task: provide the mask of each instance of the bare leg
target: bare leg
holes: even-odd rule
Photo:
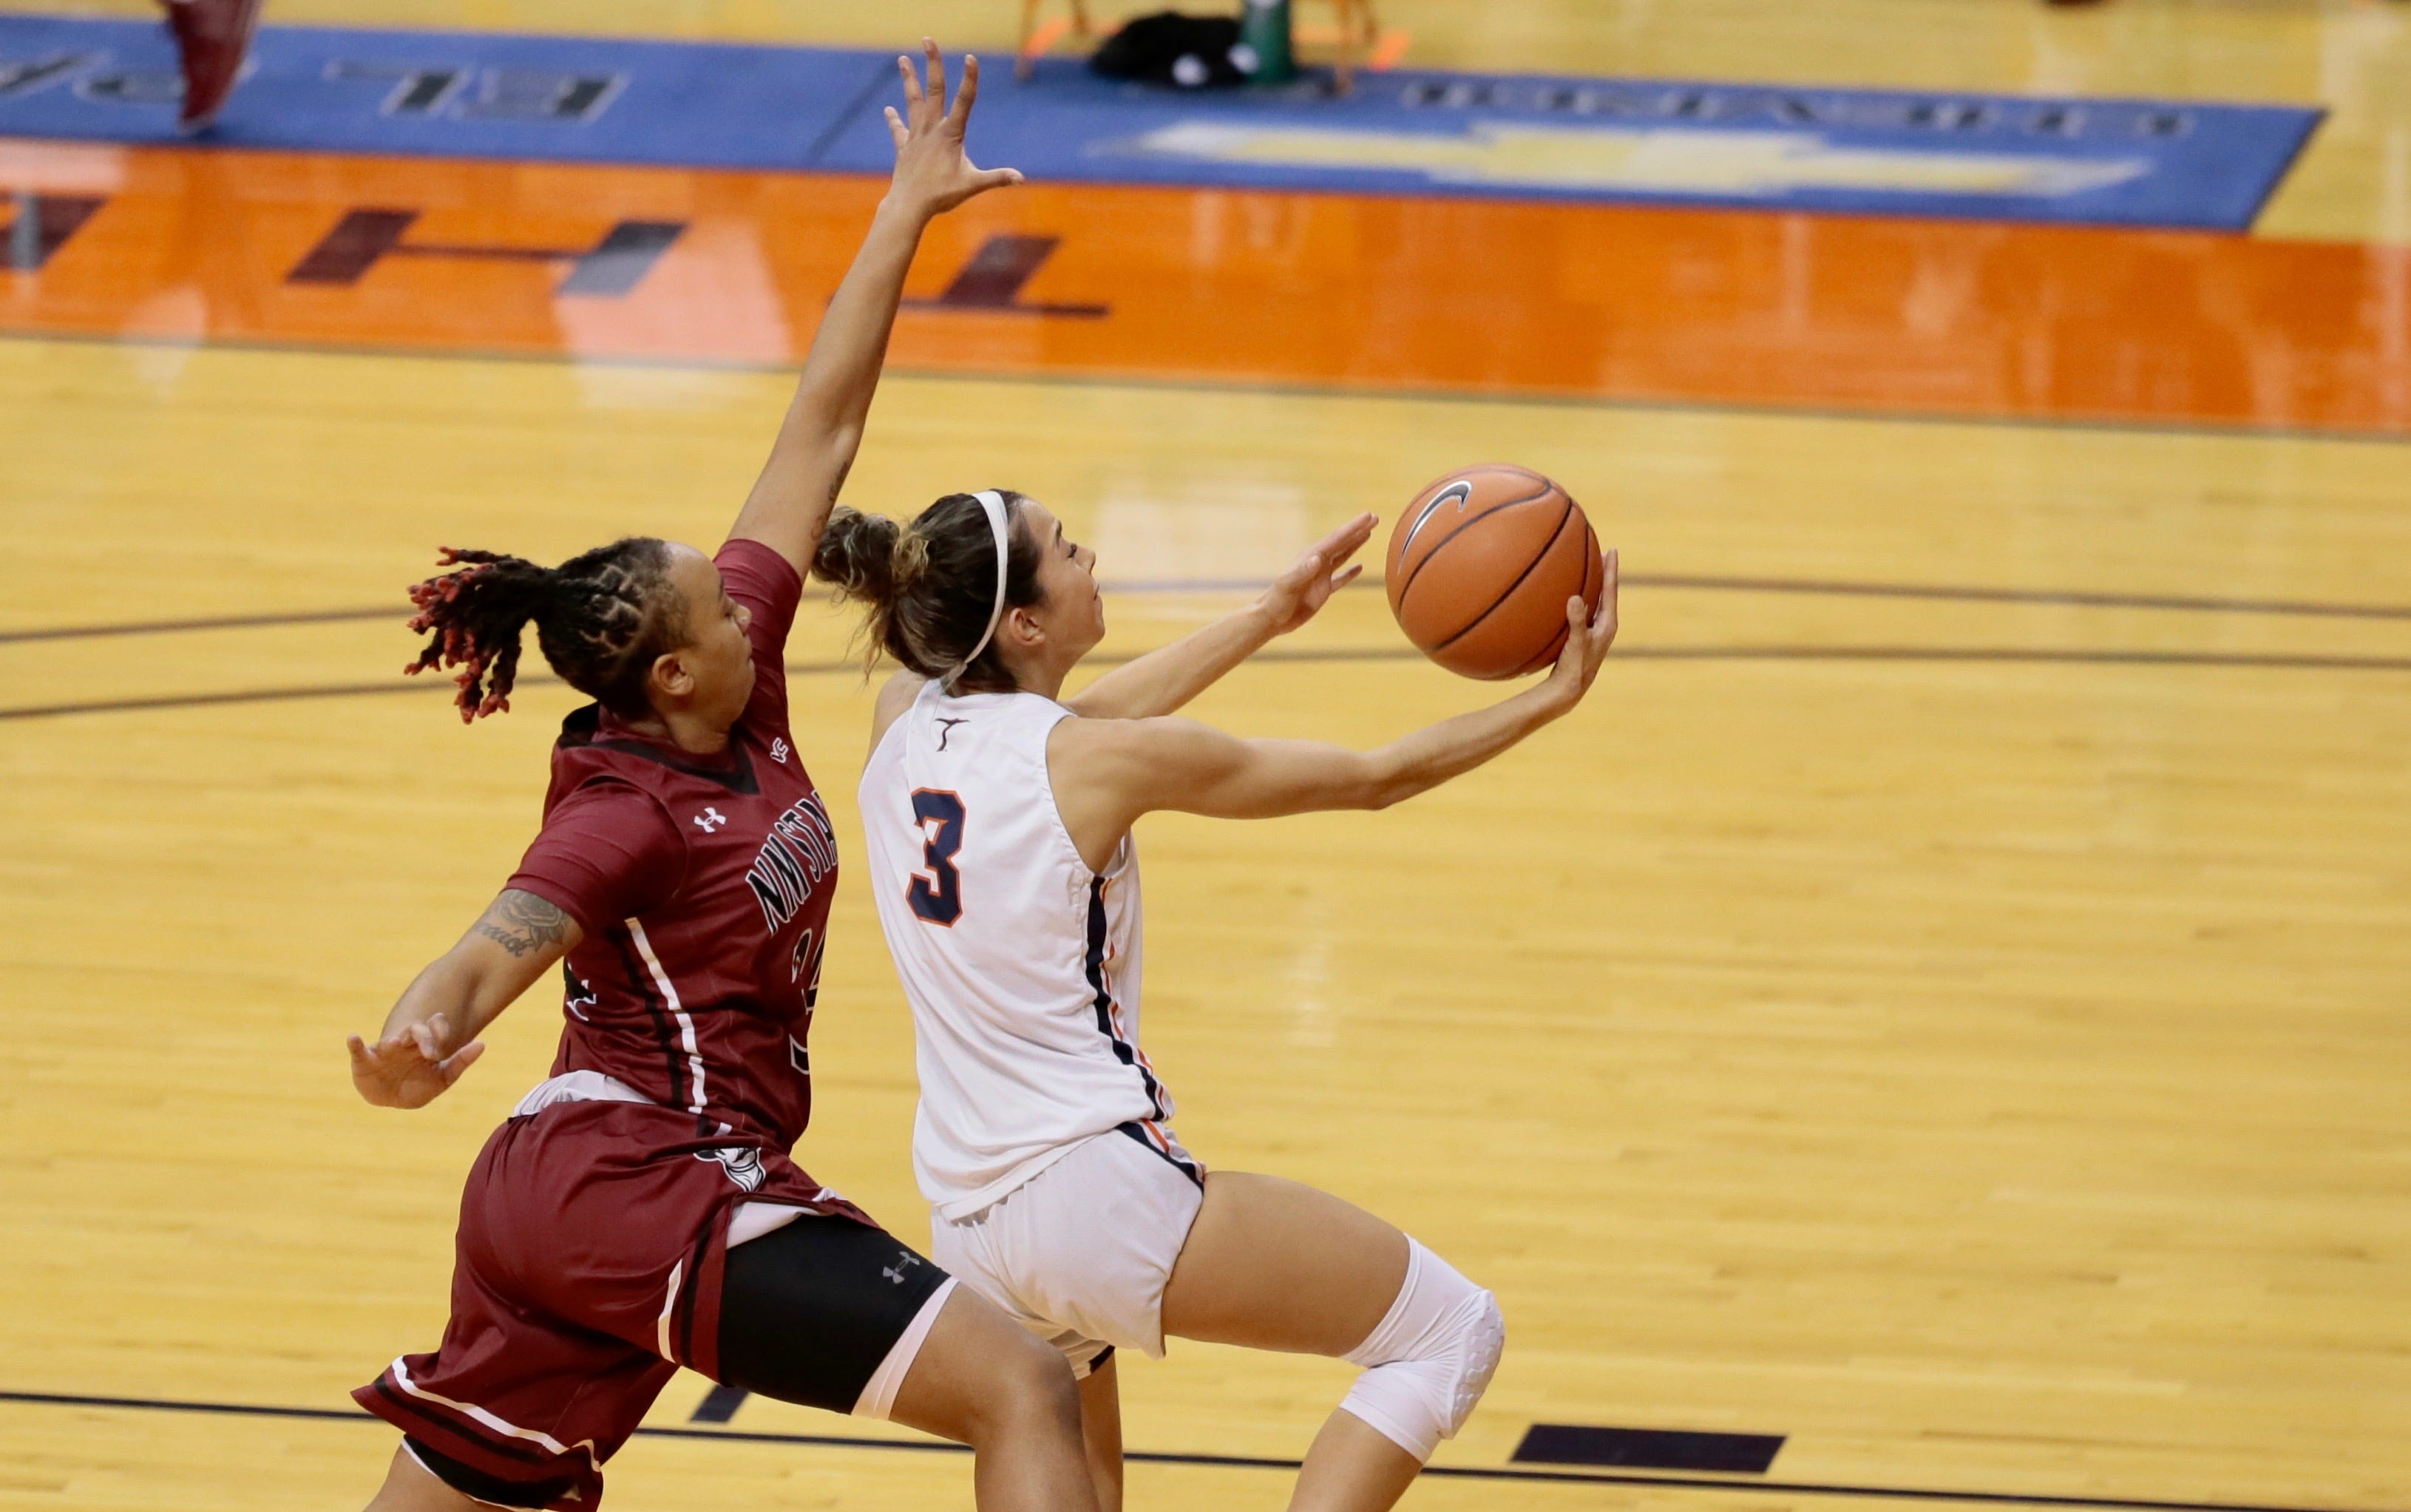
[[[458,1492],[424,1469],[406,1450],[397,1446],[386,1481],[368,1506],[367,1512],[479,1512],[482,1505]]]
[[[1290,1505],[1293,1512],[1383,1512],[1395,1505],[1422,1472],[1422,1462],[1386,1436],[1345,1410],[1334,1410],[1319,1432],[1303,1464]]]
[[[1060,1353],[1029,1333],[967,1286],[957,1286],[949,1297],[899,1390],[891,1419],[974,1447],[976,1501],[980,1512],[1096,1512],[1095,1496],[1082,1446],[1081,1400],[1070,1369]]]
[[[1181,1337],[1277,1351],[1342,1357],[1361,1344],[1381,1322],[1404,1283],[1410,1255],[1406,1237],[1394,1226],[1332,1196],[1278,1177],[1218,1171],[1208,1174],[1203,1206],[1167,1285],[1162,1313],[1165,1331]],[[1422,1469],[1416,1458],[1346,1411],[1334,1411],[1309,1450],[1290,1505],[1292,1512],[1387,1512]]]
[[[1080,1383],[1081,1415],[1089,1472],[1096,1493],[1098,1512],[1121,1512],[1123,1490],[1123,1445],[1118,1403],[1118,1359],[1110,1358]]]

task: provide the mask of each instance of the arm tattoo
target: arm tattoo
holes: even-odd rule
[[[502,892],[474,930],[499,944],[516,959],[563,942],[572,920],[565,913],[543,898],[523,890],[511,889]]]

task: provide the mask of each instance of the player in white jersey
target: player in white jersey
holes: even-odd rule
[[[1568,648],[1551,674],[1492,707],[1444,721],[1368,754],[1305,741],[1240,740],[1169,714],[1275,637],[1301,625],[1361,568],[1347,565],[1375,523],[1362,516],[1312,550],[1248,609],[1104,675],[1067,700],[1061,685],[1104,631],[1093,561],[1035,501],[996,491],[942,498],[909,526],[840,508],[820,543],[813,570],[870,608],[872,639],[906,668],[882,689],[861,794],[871,886],[914,1019],[921,1090],[913,1155],[933,1218],[933,1258],[1062,1349],[1081,1379],[1083,1424],[1101,1508],[1119,1512],[1121,1459],[1115,1346],[1162,1355],[1165,1335],[1346,1358],[1366,1368],[1308,1451],[1291,1506],[1322,1512],[1378,1512],[1397,1501],[1439,1443],[1463,1425],[1496,1368],[1505,1331],[1495,1299],[1392,1226],[1333,1196],[1275,1177],[1203,1169],[1171,1134],[1172,1099],[1139,1044],[1141,908],[1132,823],[1156,809],[1236,818],[1388,806],[1480,765],[1572,708],[1590,687],[1615,633],[1615,554],[1597,615],[1570,600]]]

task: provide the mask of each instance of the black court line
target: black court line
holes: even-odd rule
[[[2411,605],[2148,595],[2088,591],[1638,573],[1622,579],[1623,586],[1696,591],[1866,597],[2286,616],[2411,621]],[[412,611],[399,605],[224,617],[128,622],[0,631],[0,644],[389,619],[402,623]],[[1255,579],[1188,579],[1104,583],[1107,594],[1256,593],[1267,585]],[[1380,580],[1359,579],[1350,587],[1374,590],[1384,586]]]
[[[2141,666],[2216,669],[2371,672],[2411,672],[2411,658],[2278,653],[2264,654],[2136,650],[2068,650],[1892,646],[1737,646],[1632,647],[1612,653],[1617,660],[1749,661],[1849,663]],[[396,679],[387,681],[0,707],[0,722],[63,716],[456,690],[449,678]],[[1249,660],[1254,663],[1317,664],[1420,661],[1423,654],[1410,646],[1260,652]],[[859,661],[790,664],[790,678],[861,671]],[[1123,665],[1140,653],[1091,656],[1083,665],[1104,667]],[[558,677],[519,678],[517,689],[555,684]]]
[[[0,631],[0,643],[60,640],[389,619],[401,624],[414,612],[396,606],[371,609],[342,609],[284,613],[132,622]]]
[[[1277,380],[1020,372],[1007,369],[928,369],[890,363],[884,375],[929,382],[1018,383],[1067,387],[1556,408],[1882,423],[2151,434],[2223,439],[2300,441],[2396,447],[2411,446],[2411,433],[2249,422],[2020,415],[1956,415],[1702,400],[1621,398],[1579,394],[1454,389],[1419,385],[1380,386]],[[596,367],[664,371],[797,374],[801,364],[732,359],[619,357],[459,347],[431,351],[352,342],[323,343],[250,338],[209,339],[61,331],[0,325],[0,339],[72,344],[463,362]]]
[[[1623,583],[1674,589],[1855,596],[2290,616],[2309,616],[2411,621],[2411,606],[2134,594],[2068,590],[2031,590],[1958,586],[1671,575],[1625,577]]]
[[[2107,1509],[2111,1512],[2342,1512],[2331,1509],[2276,1505],[2055,1495],[1922,1488],[1766,1481],[1760,1478],[1688,1476],[1435,1464],[1423,1471],[1426,1476],[1485,1481],[1590,1484],[1842,1498],[1916,1501],[1970,1505]],[[314,1408],[0,1390],[0,1402],[379,1424],[384,1420],[355,1409]],[[967,1446],[947,1442],[643,1426],[635,1431],[641,1437],[959,1454],[972,1452]],[[1167,1452],[1125,1451],[1126,1461],[1228,1469],[1298,1470],[1301,1461],[1287,1459]]]
[[[448,681],[408,682],[398,679],[374,683],[250,690],[0,708],[0,721],[87,714],[314,699],[418,692],[454,688]],[[523,687],[557,679],[521,679],[519,685]]]
[[[2324,654],[2196,653],[2184,651],[1921,647],[1845,647],[1729,646],[1725,647],[1642,647],[1612,653],[1614,656],[1630,659],[1836,661],[1847,662],[1940,662],[2052,665],[2113,665],[2287,670],[2411,671],[2411,657],[2369,657]]]

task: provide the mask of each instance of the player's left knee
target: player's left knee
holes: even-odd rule
[[[1421,1460],[1427,1460],[1440,1440],[1454,1436],[1469,1418],[1489,1385],[1503,1350],[1505,1323],[1495,1298],[1411,1239],[1408,1277],[1387,1316],[1347,1359],[1367,1367],[1341,1406]]]

